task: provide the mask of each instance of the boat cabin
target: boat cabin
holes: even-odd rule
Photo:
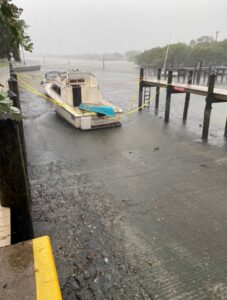
[[[96,79],[94,75],[90,73],[80,72],[67,72],[69,73],[59,74],[52,83],[51,87],[60,98],[65,100],[64,102],[68,104],[73,107],[77,107],[81,104],[87,104],[100,105],[105,102],[102,96],[97,83]]]

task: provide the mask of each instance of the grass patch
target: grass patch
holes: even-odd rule
[[[8,65],[8,63],[0,63],[0,68],[7,67]]]

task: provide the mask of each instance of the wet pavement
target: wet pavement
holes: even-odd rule
[[[152,106],[149,113],[146,109],[141,113],[137,113],[123,120],[122,128],[116,128],[85,132],[77,130],[56,115],[52,106],[37,96],[22,92],[21,96],[23,111],[27,119],[24,121],[30,177],[33,201],[32,214],[35,236],[49,235],[51,239],[64,299],[227,299],[227,181],[226,177],[227,165],[226,144],[222,137],[224,125],[220,116],[212,123],[210,144],[206,145],[200,142],[202,114],[198,114],[204,103],[202,97],[194,97],[189,111],[190,117],[186,126],[181,125],[182,96],[174,95],[171,110],[171,122],[167,127],[163,123],[164,96],[162,97],[159,116],[154,116]],[[94,69],[104,95],[107,99],[126,108],[134,104],[133,99],[129,102],[136,89],[137,70],[116,72],[115,69],[104,73]],[[41,78],[31,75],[38,85]],[[220,115],[224,115],[220,109]]]

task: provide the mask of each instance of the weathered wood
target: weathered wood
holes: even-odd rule
[[[225,129],[224,133],[224,137],[227,138],[227,119],[226,117]]]
[[[184,108],[183,117],[184,122],[187,118],[189,104],[190,98],[190,93],[186,93],[185,100]],[[193,71],[189,71],[188,82],[189,86],[190,84],[191,86],[193,74]]]
[[[8,207],[15,206],[28,210],[29,206],[28,189],[28,181],[25,170],[24,159],[21,146],[19,130],[17,122],[9,120],[0,120],[0,162],[1,166],[0,171],[0,177],[2,196],[2,206]]]
[[[193,74],[193,78],[192,83],[195,84],[197,75],[197,64],[194,68]]]
[[[166,92],[166,96],[165,111],[165,123],[168,123],[169,121],[170,108],[171,98],[172,87],[171,85],[172,81],[172,77],[173,73],[172,71],[168,71],[168,76]]]
[[[223,82],[225,73],[225,69],[222,69],[221,80],[222,84]]]
[[[203,82],[205,83],[207,75],[207,71],[205,69],[203,72]]]
[[[174,87],[179,88],[183,88],[187,94],[188,91],[189,93],[203,96],[207,97],[208,87],[204,86],[190,85],[178,83],[174,83],[173,81],[172,85],[173,89]],[[214,97],[215,99],[220,101],[221,102],[227,102],[227,89],[223,89],[215,88],[214,91]],[[143,85],[144,87],[148,86],[153,87],[158,87],[156,86],[165,87],[167,83],[167,82],[163,80],[159,80],[154,79],[150,80],[145,80],[143,81]]]
[[[16,96],[13,100],[14,102],[14,106],[15,106],[20,109],[21,109],[21,107],[19,99],[19,91],[18,86],[17,75],[14,73],[12,73],[10,79],[8,81],[9,90],[13,92]]]
[[[143,86],[144,72],[144,68],[140,68],[140,72],[139,85],[139,93],[138,106],[140,112],[142,110],[143,94]]]
[[[199,85],[200,84],[201,74],[203,63],[203,61],[200,61],[198,64],[198,69],[196,77],[196,84]]]
[[[30,202],[31,202],[29,185],[24,159],[20,138],[19,127],[17,122],[10,120],[0,120],[0,184],[1,204],[2,206],[11,208],[12,230],[12,243],[31,238],[33,235],[30,214]]]
[[[177,72],[177,80],[179,83],[180,77],[180,69],[178,69]]]
[[[159,104],[160,88],[158,85],[156,88],[156,92],[155,107],[155,112],[156,116],[158,114]],[[161,68],[159,68],[158,71],[157,76],[157,80],[160,80],[161,78]]]
[[[17,75],[16,73],[11,73],[11,76],[9,80],[8,81],[9,90],[13,92],[16,95],[11,98],[13,101],[15,106],[21,110],[20,97],[19,92],[19,88],[18,84]],[[23,125],[23,121],[21,120],[22,121],[18,121],[19,130],[21,143],[23,153],[26,169],[26,174],[27,172],[27,160],[26,149],[24,133]]]
[[[206,104],[204,112],[203,128],[202,135],[202,139],[203,141],[207,141],[209,132],[210,117],[212,108],[212,102],[214,99],[214,87],[216,78],[215,74],[211,74],[209,77],[208,86],[208,90],[206,100]]]
[[[184,69],[183,74],[183,83],[185,83],[186,75],[187,71],[186,73],[186,69]]]

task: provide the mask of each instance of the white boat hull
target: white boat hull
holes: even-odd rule
[[[120,115],[113,118],[109,117],[88,116],[79,116],[77,117],[66,110],[62,107],[58,106],[56,106],[56,113],[58,114],[68,122],[76,128],[83,130],[88,130],[102,128],[106,128],[110,127],[119,126],[121,125],[120,120],[122,116]]]
[[[91,89],[92,97],[98,96],[97,103],[103,103],[101,105],[112,106],[115,111],[116,115],[114,117],[110,117],[102,115],[92,112],[80,110],[78,106],[73,106],[72,101],[72,88],[66,84],[61,90],[61,93],[59,93],[53,89],[52,83],[46,82],[45,87],[45,91],[49,98],[53,99],[54,104],[56,108],[56,112],[63,118],[76,128],[83,130],[87,130],[99,128],[119,126],[120,125],[120,121],[123,115],[123,110],[107,102],[101,98],[101,95],[96,85],[92,86],[88,86],[87,91],[86,89],[82,91],[82,95],[84,92],[84,97],[81,98],[86,99],[86,95]]]

